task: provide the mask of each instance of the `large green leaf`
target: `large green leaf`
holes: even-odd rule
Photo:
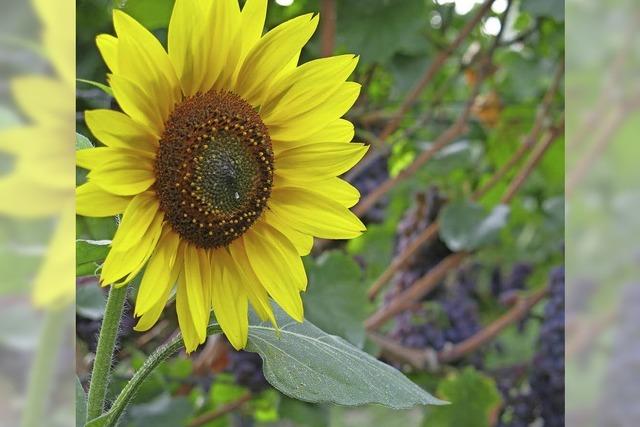
[[[419,405],[443,403],[413,383],[397,370],[353,346],[342,338],[325,333],[308,321],[301,323],[295,322],[276,306],[275,311],[279,326],[277,330],[269,323],[256,323],[254,319],[249,329],[247,350],[259,353],[263,360],[263,372],[270,384],[286,395],[301,400],[316,403],[333,403],[352,406],[374,403],[398,409],[404,409]]]
[[[449,204],[442,209],[441,216],[440,236],[452,251],[459,251],[463,250],[470,251],[492,242],[497,238],[501,229],[506,225],[509,212],[509,207],[505,205],[498,205],[491,212],[487,213],[482,206],[470,201],[457,201]]]
[[[497,408],[501,399],[493,379],[478,372],[473,368],[468,367],[461,372],[452,374],[438,385],[437,394],[440,398],[449,400],[452,404],[435,408],[430,408],[424,420],[423,427],[489,427],[490,413]]]
[[[321,329],[329,333],[341,336],[358,347],[363,347],[365,335],[363,323],[366,316],[367,299],[364,284],[361,279],[362,274],[359,265],[350,257],[338,251],[322,255],[316,262],[310,261],[311,265],[307,268],[309,280],[308,290],[304,296],[305,313],[306,317]]]

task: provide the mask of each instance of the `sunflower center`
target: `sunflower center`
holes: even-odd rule
[[[197,94],[185,100],[175,108],[165,125],[165,130],[160,140],[158,153],[155,164],[156,190],[166,219],[180,236],[199,247],[210,248],[226,246],[246,231],[260,216],[270,195],[273,179],[273,154],[267,129],[254,109],[246,102],[231,92],[211,90],[205,94]]]

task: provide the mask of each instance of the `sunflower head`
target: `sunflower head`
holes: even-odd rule
[[[99,35],[97,44],[111,72],[108,79],[122,111],[100,110],[86,112],[87,125],[104,146],[78,151],[77,164],[90,170],[87,183],[77,188],[77,213],[89,216],[123,215],[100,275],[102,284],[126,285],[144,269],[136,300],[137,330],[147,330],[157,321],[173,291],[176,295],[176,308],[187,351],[193,351],[205,338],[211,311],[234,347],[241,348],[247,343],[249,303],[261,318],[275,322],[270,301],[277,303],[296,321],[304,319],[300,294],[308,284],[301,258],[310,252],[314,238],[343,239],[358,237],[365,228],[349,210],[359,199],[359,191],[338,177],[358,162],[366,152],[366,146],[352,142],[353,124],[341,118],[358,98],[360,85],[346,81],[358,62],[352,54],[320,59],[298,65],[300,52],[317,27],[318,16],[305,15],[290,20],[263,34],[267,0],[248,0],[241,11],[236,0],[176,0],[170,21],[167,50],[139,23],[120,11],[114,11],[115,36]]]
[[[265,208],[270,195],[273,182],[273,168],[274,158],[268,131],[257,112],[247,103],[233,92],[212,90],[204,94],[198,94],[187,98],[175,108],[167,122],[155,162],[156,190],[165,218],[182,238],[201,248],[216,248],[228,245],[246,231],[260,216]]]

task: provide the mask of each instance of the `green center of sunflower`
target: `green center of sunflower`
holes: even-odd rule
[[[156,190],[166,219],[181,237],[201,248],[215,248],[227,245],[245,232],[259,218],[270,196],[273,179],[273,154],[267,129],[254,109],[246,102],[231,92],[212,90],[205,94],[198,94],[186,99],[176,107],[165,125],[165,130],[160,140],[158,153],[155,164]]]

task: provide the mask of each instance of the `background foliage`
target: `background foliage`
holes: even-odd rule
[[[550,90],[559,80],[564,48],[564,2],[552,0],[496,0],[456,49],[448,49],[482,7],[481,2],[437,0],[294,0],[289,7],[270,2],[267,23],[269,28],[297,14],[335,8],[335,25],[323,24],[303,53],[302,62],[329,52],[358,54],[362,57],[353,78],[363,84],[362,95],[348,117],[357,126],[356,138],[373,146],[363,164],[347,176],[365,197],[392,180],[394,184],[365,212],[359,212],[369,226],[366,235],[349,242],[319,242],[313,255],[305,258],[310,290],[303,296],[307,318],[321,329],[339,336],[408,374],[417,384],[452,405],[396,411],[373,406],[350,408],[296,401],[271,388],[260,372],[261,361],[255,354],[234,352],[222,338],[211,338],[191,359],[179,354],[157,369],[135,397],[122,426],[364,426],[521,426],[537,420],[547,426],[560,425],[558,404],[564,409],[562,392],[543,375],[563,373],[563,344],[557,340],[558,307],[565,299],[546,284],[565,287],[561,270],[551,270],[563,264],[564,148],[556,128],[562,121],[563,102],[562,89]],[[105,297],[93,276],[108,249],[95,241],[110,240],[118,224],[115,219],[78,218],[77,359],[78,378],[86,386]],[[96,34],[111,31],[110,10],[116,6],[135,16],[164,42],[172,0],[77,0],[77,77],[104,83],[106,71],[93,42]],[[153,349],[170,337],[178,326],[171,309],[147,334],[134,333],[130,306],[120,339],[112,398]],[[431,291],[391,316],[378,328],[369,328],[372,316],[387,309],[401,293],[451,259],[460,260],[435,279]],[[390,282],[370,301],[366,291],[417,236],[435,222],[440,232],[390,276]],[[111,97],[89,84],[77,83],[78,132],[95,142],[83,123],[83,110],[110,107]],[[494,336],[454,358],[444,357],[509,313],[519,314]],[[527,172],[527,158],[550,133],[554,137],[513,197],[505,202],[503,196],[518,175]],[[480,198],[473,197],[524,146],[524,157],[511,168]],[[414,89],[427,70],[433,69],[443,51],[449,53],[422,91]],[[458,132],[439,150],[433,148],[452,127]],[[413,163],[432,150],[435,154],[408,176]],[[401,116],[395,114],[412,94],[417,98]],[[386,136],[395,117],[399,125]],[[527,141],[537,126],[541,128],[532,141]],[[554,347],[545,354],[540,355],[543,346]],[[85,177],[78,171],[78,183]]]

